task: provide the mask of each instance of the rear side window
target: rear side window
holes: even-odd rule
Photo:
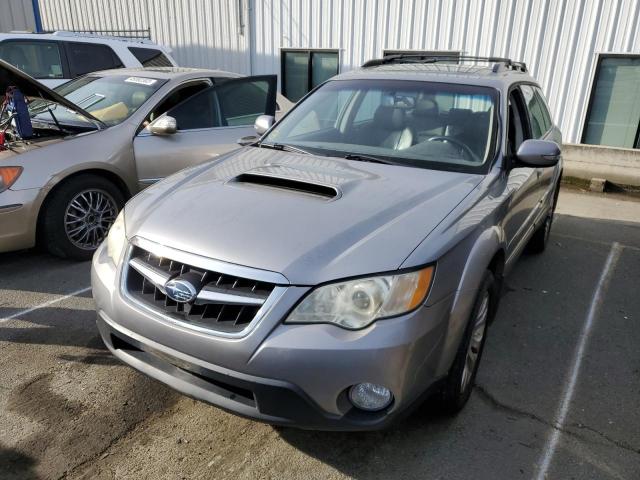
[[[547,122],[543,113],[540,99],[533,87],[529,85],[522,85],[521,88],[525,101],[531,128],[532,138],[541,138],[548,129],[547,126]]]
[[[117,68],[122,68],[123,64],[110,47],[104,45],[87,43],[71,42],[65,42],[67,51],[67,55],[71,76],[76,77],[92,72]]]
[[[151,48],[129,47],[129,50],[144,67],[169,67],[173,66],[169,59],[159,50]]]
[[[58,42],[30,41],[9,41],[0,43],[0,59],[9,63],[33,77],[39,79],[54,79],[63,78],[63,71],[60,51]]]

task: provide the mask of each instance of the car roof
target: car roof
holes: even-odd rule
[[[235,78],[243,76],[236,73],[221,70],[179,67],[133,67],[131,68],[121,68],[101,71],[88,74],[94,76],[123,76],[127,75],[136,76],[143,76],[156,79],[166,79],[170,80],[177,79],[184,79],[204,77],[233,77]]]
[[[425,81],[485,86],[506,90],[514,83],[522,82],[537,83],[527,72],[516,69],[496,69],[491,65],[467,63],[452,64],[444,63],[389,63],[367,67],[362,67],[336,76],[332,80],[350,80],[381,79]]]
[[[171,53],[171,49],[144,38],[137,38],[121,37],[88,33],[65,31],[45,32],[39,33],[31,32],[14,31],[7,33],[0,33],[0,40],[22,39],[39,40],[50,40],[76,42],[83,42],[116,45],[122,45],[131,47],[150,48],[160,49],[167,53]]]

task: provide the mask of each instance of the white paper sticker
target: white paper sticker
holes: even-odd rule
[[[124,82],[131,83],[139,84],[143,85],[150,86],[156,83],[157,79],[144,78],[140,77],[128,77]]]

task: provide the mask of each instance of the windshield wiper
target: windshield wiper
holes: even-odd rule
[[[396,163],[379,157],[372,156],[360,154],[346,154],[343,158],[350,160],[362,161],[367,162],[385,164],[392,165],[396,165]]]
[[[258,146],[261,147],[265,147],[274,149],[282,151],[288,151],[303,154],[311,154],[310,152],[305,150],[301,148],[286,144],[272,143],[274,144],[264,143],[259,143]]]

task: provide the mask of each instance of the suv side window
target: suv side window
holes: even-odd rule
[[[88,43],[72,42],[64,42],[66,47],[71,77],[77,77],[92,72],[123,67],[123,64],[110,47],[106,45]]]
[[[145,67],[169,67],[173,66],[169,59],[164,55],[162,51],[152,48],[128,47],[128,49],[141,64]]]
[[[60,51],[58,42],[21,40],[0,42],[0,58],[35,78],[42,79],[51,79],[64,78]]]
[[[515,155],[522,142],[530,137],[527,124],[525,109],[523,102],[522,96],[518,89],[514,89],[509,95],[508,106],[508,125],[507,148],[509,155]]]
[[[539,100],[539,104],[542,112],[545,124],[545,131],[548,131],[553,126],[553,122],[549,110],[545,97],[540,87],[534,87]]]
[[[523,85],[520,87],[527,107],[530,125],[533,138],[541,138],[547,132],[548,128],[547,123],[544,116],[539,97],[534,89],[534,87],[530,85]]]

